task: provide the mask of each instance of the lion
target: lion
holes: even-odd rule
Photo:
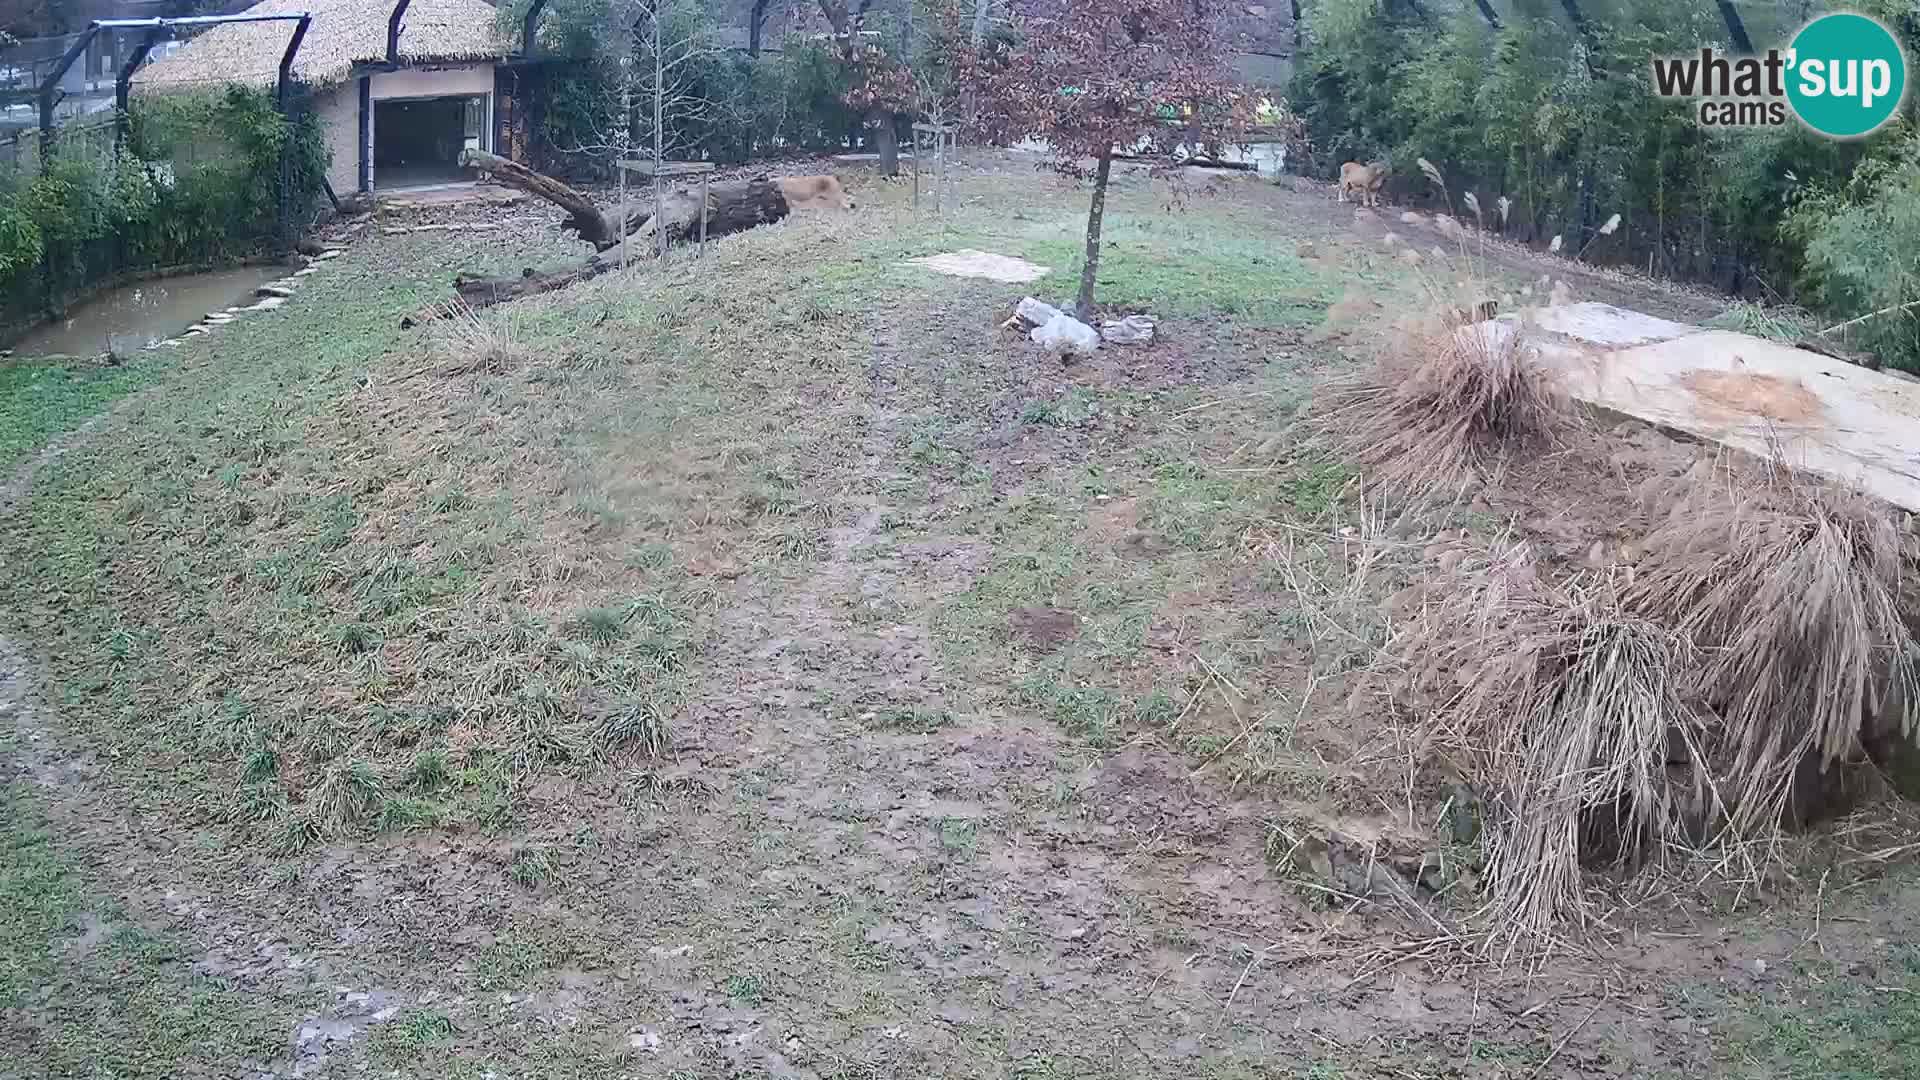
[[[812,175],[775,178],[791,211],[820,209],[853,210],[856,205],[837,177],[830,175]]]
[[[1378,205],[1379,192],[1388,176],[1388,165],[1382,161],[1366,165],[1354,162],[1347,162],[1341,167],[1338,185],[1338,202],[1344,202],[1348,191],[1356,192],[1360,203],[1370,207]]]

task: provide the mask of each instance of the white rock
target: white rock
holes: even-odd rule
[[[250,306],[245,310],[252,311],[269,311],[284,305],[287,301],[286,297],[270,296]]]
[[[1036,327],[1045,325],[1061,314],[1059,309],[1030,296],[1022,299],[1016,309],[1015,315]]]
[[[1099,334],[1091,327],[1066,313],[1059,313],[1044,325],[1037,327],[1030,332],[1030,340],[1051,352],[1064,356],[1089,356],[1097,350],[1100,339]]]
[[[1153,341],[1157,323],[1151,316],[1141,315],[1131,315],[1119,320],[1109,320],[1102,323],[1101,336],[1107,342],[1118,345],[1144,344]]]
[[[290,298],[293,294],[293,290],[289,285],[280,283],[273,283],[260,286],[256,291],[257,296],[265,298],[278,298],[283,299]]]

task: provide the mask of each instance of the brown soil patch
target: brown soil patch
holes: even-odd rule
[[[1078,634],[1078,618],[1073,613],[1050,608],[1036,607],[1015,610],[1010,614],[1009,625],[1015,637],[1025,642],[1036,652],[1044,654],[1055,651]]]
[[[1787,380],[1771,375],[1734,372],[1697,371],[1686,376],[1681,380],[1703,403],[1717,411],[1758,416],[1788,422],[1806,422],[1818,417],[1823,409],[1820,399],[1797,380]]]

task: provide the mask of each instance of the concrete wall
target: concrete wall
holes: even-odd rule
[[[459,67],[437,68],[410,68],[392,72],[379,73],[372,76],[372,97],[376,100],[396,98],[466,95],[491,95],[495,88],[494,64],[486,63]]]
[[[344,198],[358,190],[359,132],[357,79],[317,94],[314,104],[316,112],[331,159],[326,176],[336,195]]]

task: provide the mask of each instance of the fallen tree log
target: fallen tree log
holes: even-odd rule
[[[572,230],[601,251],[619,247],[623,237],[642,235],[655,239],[663,226],[669,246],[692,241],[700,237],[700,191],[680,186],[663,193],[658,224],[654,222],[655,200],[646,194],[609,214],[601,212],[584,193],[511,160],[471,148],[461,154],[461,165],[490,175],[494,180],[549,201],[569,212],[561,227]],[[714,238],[783,219],[791,210],[780,182],[764,177],[707,184],[706,235]],[[629,257],[642,252],[629,250]]]
[[[700,191],[681,187],[664,193],[656,220],[654,199],[629,203],[610,214],[600,211],[584,193],[508,159],[469,149],[460,156],[463,165],[491,175],[497,181],[545,199],[569,212],[562,224],[598,249],[578,268],[538,273],[528,268],[515,278],[470,278],[463,274],[454,279],[455,299],[428,305],[402,318],[402,328],[424,324],[463,310],[476,310],[563,288],[620,267],[623,261],[636,261],[657,255],[662,230],[668,247],[697,242],[702,236]],[[707,185],[705,237],[720,237],[784,219],[791,209],[781,182],[763,177]]]
[[[714,238],[782,220],[792,209],[779,182],[763,177],[708,185],[705,236]],[[681,187],[663,193],[657,222],[652,198],[628,204],[626,218],[628,224],[626,240],[628,259],[650,257],[656,253],[660,231],[664,229],[668,247],[701,240],[700,190]],[[616,267],[622,260],[618,241],[603,248],[593,261],[607,261]]]
[[[538,273],[527,267],[518,277],[490,278],[471,278],[461,275],[454,279],[455,298],[427,305],[404,316],[399,324],[403,330],[451,316],[565,288],[587,280],[613,267],[599,265],[596,260],[589,260],[585,265],[571,269]]]
[[[460,155],[460,165],[488,175],[498,182],[539,197],[568,211],[569,216],[562,224],[563,229],[571,229],[597,248],[604,249],[619,242],[621,234],[585,194],[558,180],[546,176],[510,159],[474,149],[466,149]]]

